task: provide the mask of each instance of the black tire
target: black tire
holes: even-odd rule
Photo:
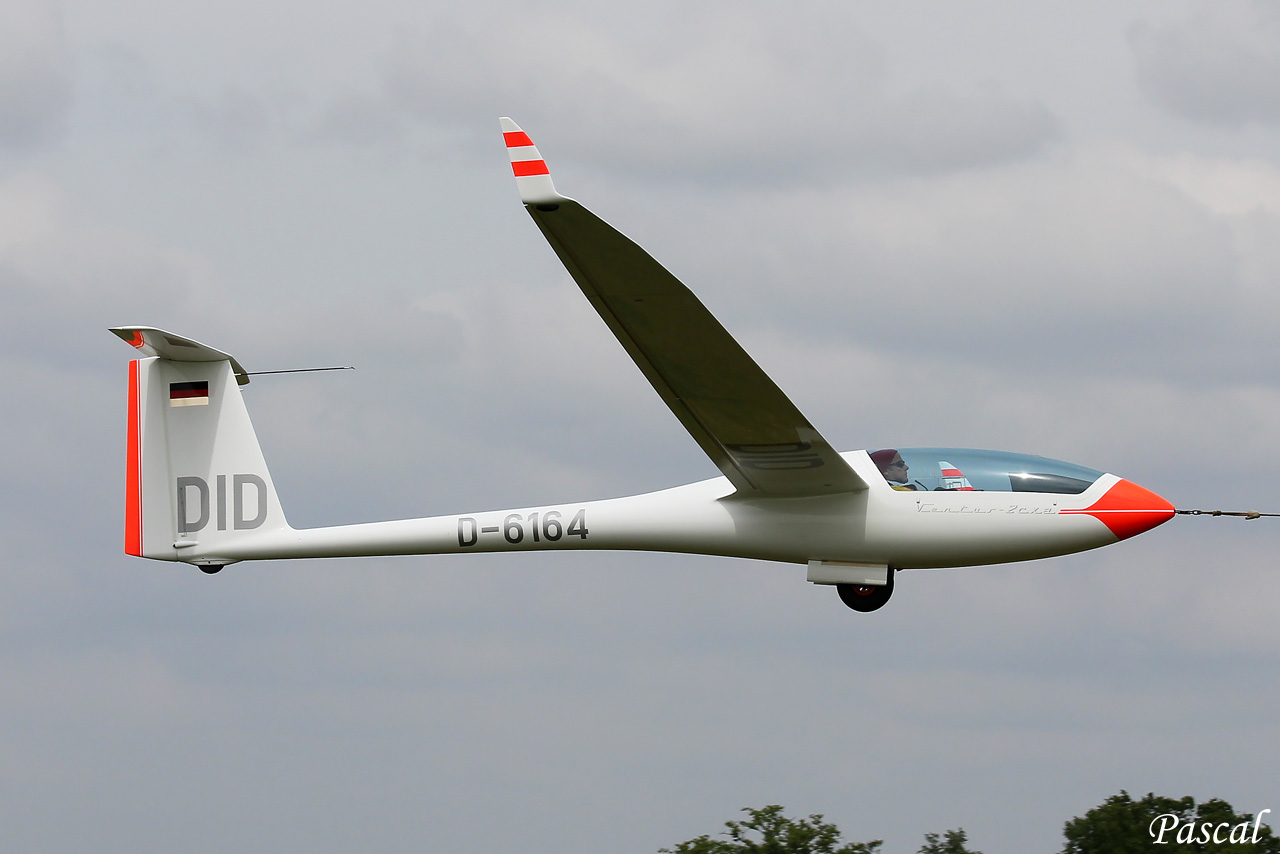
[[[872,585],[840,584],[836,585],[838,594],[842,602],[848,607],[859,612],[871,612],[877,610],[885,605],[892,595],[894,587],[894,570],[890,569],[888,577],[888,584],[881,586]]]

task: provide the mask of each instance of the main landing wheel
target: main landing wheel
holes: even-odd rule
[[[883,586],[875,585],[843,584],[836,585],[838,594],[843,603],[850,608],[859,612],[871,612],[883,607],[889,600],[894,590],[894,570],[890,570],[888,577],[888,584]]]

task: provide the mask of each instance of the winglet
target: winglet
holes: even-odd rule
[[[557,204],[568,199],[557,193],[545,161],[526,133],[511,118],[503,117],[499,121],[522,202],[527,205],[538,205]]]

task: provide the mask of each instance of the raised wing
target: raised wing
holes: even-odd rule
[[[578,203],[556,192],[547,167],[532,141],[511,119],[500,120],[523,203],[581,289],[667,405],[740,494],[748,496],[808,496],[865,490],[867,486],[689,289],[636,244]]]

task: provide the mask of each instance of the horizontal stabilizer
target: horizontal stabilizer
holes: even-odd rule
[[[238,384],[243,385],[249,383],[249,375],[234,357],[224,352],[187,338],[152,327],[136,327],[128,326],[109,330],[138,350],[144,356],[153,356],[177,362],[209,362],[226,361],[230,362]]]

